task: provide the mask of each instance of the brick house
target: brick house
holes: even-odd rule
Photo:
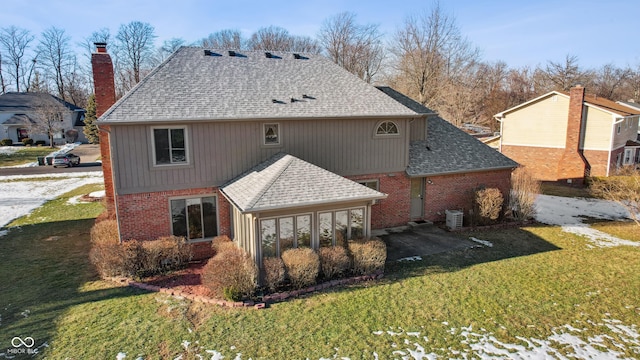
[[[604,98],[586,94],[584,87],[576,86],[568,92],[553,91],[493,116],[500,122],[501,135],[499,148],[501,152],[529,169],[540,180],[552,181],[583,182],[585,176],[607,176],[619,166],[637,164],[639,157],[638,151],[640,144],[637,142],[639,111]]]
[[[368,236],[372,229],[403,225],[412,220],[444,220],[445,209],[468,209],[470,205],[469,191],[480,186],[497,187],[508,195],[511,171],[517,164],[441,119],[433,112],[390,88],[370,86],[322,56],[280,52],[206,50],[194,47],[183,47],[155,69],[114,105],[113,68],[104,43],[98,47],[92,58],[108,209],[117,220],[121,239],[150,239],[171,234],[183,236],[204,250],[215,235],[227,234],[260,263],[263,256],[277,256],[286,248],[332,246],[348,239]]]

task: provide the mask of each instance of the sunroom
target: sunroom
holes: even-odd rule
[[[232,220],[233,238],[237,245],[249,253],[260,267],[264,257],[278,257],[287,249],[305,247],[316,249],[326,246],[339,246],[351,239],[365,238],[370,235],[371,207],[377,200],[386,198],[386,194],[377,191],[290,155],[279,153],[223,186],[220,190],[232,205]]]

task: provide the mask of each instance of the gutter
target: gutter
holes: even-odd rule
[[[433,173],[429,173],[413,175],[408,173],[407,171],[407,175],[411,178],[417,178],[431,176],[454,175],[456,174],[471,173],[487,172],[491,171],[513,169],[517,168],[520,164],[513,162],[516,164],[512,166],[507,166],[495,167],[479,169],[464,169],[445,172]]]
[[[341,204],[359,201],[370,201],[382,199],[386,199],[388,195],[384,194],[381,196],[372,197],[370,196],[366,197],[362,197],[350,198],[342,200],[334,201],[313,201],[291,205],[279,206],[264,207],[247,209],[243,209],[230,199],[228,195],[221,189],[220,190],[224,196],[239,210],[241,214],[250,214],[262,212],[266,211],[279,210],[293,209],[316,206],[323,205]]]

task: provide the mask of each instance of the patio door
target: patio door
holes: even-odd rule
[[[411,178],[411,188],[410,193],[411,203],[410,214],[411,220],[418,220],[423,218],[423,214],[424,200],[423,202],[424,194],[424,178]]]

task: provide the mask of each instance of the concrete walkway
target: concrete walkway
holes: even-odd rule
[[[382,239],[387,245],[387,261],[396,261],[400,259],[418,256],[423,256],[472,247],[478,244],[469,240],[463,239],[436,226],[429,224],[423,224],[410,228],[406,228],[388,229],[376,235]]]

